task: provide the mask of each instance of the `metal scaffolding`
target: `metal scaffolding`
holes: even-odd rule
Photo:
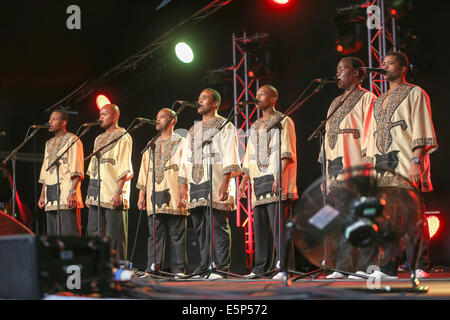
[[[259,87],[259,80],[255,77],[250,77],[248,73],[248,61],[251,54],[246,48],[248,43],[267,37],[267,34],[256,34],[249,38],[245,32],[242,37],[232,36],[233,48],[233,77],[235,124],[237,131],[240,159],[242,164],[245,153],[248,139],[249,130],[254,119],[258,119],[260,115],[259,110],[253,105],[246,105],[244,110],[239,113],[238,102],[251,99],[255,99],[257,91]],[[253,217],[253,211],[251,205],[251,184],[249,180],[247,183],[247,199],[242,199],[237,192],[237,201],[236,226],[245,228],[245,250],[247,258],[246,263],[249,270],[253,268],[254,248]],[[242,176],[238,176],[236,180],[236,187],[239,186]],[[240,219],[242,215],[245,219]]]
[[[385,15],[385,11],[384,0],[374,0],[361,6],[367,8],[367,21],[376,19],[376,27],[374,28],[367,27],[368,33],[368,67],[379,67],[381,64],[386,54],[390,50],[397,50],[396,25],[395,17],[391,16],[391,33],[386,25],[390,17]],[[370,91],[378,96],[382,94],[388,90],[388,85],[381,74],[373,73],[369,75]]]

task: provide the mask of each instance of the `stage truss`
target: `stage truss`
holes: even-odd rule
[[[367,20],[374,20],[377,25],[375,28],[371,28],[367,27],[368,33],[368,67],[380,67],[383,59],[390,50],[397,51],[396,26],[396,22],[395,17],[391,16],[390,19],[390,30],[387,28],[389,17],[385,15],[385,11],[384,0],[374,0],[362,5],[363,8],[366,8]],[[371,73],[369,76],[370,91],[378,96],[382,94],[388,90],[388,84],[381,74]]]
[[[237,131],[240,160],[241,164],[244,158],[248,140],[248,136],[249,130],[254,120],[259,118],[259,111],[256,106],[247,104],[244,110],[239,112],[238,102],[256,98],[256,92],[259,87],[259,80],[255,77],[250,77],[248,73],[248,61],[250,53],[247,51],[246,46],[249,42],[254,41],[267,36],[266,34],[256,34],[250,37],[244,32],[243,37],[232,36],[233,48],[233,76],[235,127]],[[237,191],[237,197],[236,226],[245,228],[245,242],[246,262],[247,268],[251,271],[253,266],[254,252],[253,212],[251,205],[251,185],[250,180],[247,183],[247,199],[242,199]],[[236,178],[236,188],[237,190],[243,176],[242,174]]]

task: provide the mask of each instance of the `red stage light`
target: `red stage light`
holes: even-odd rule
[[[343,46],[339,44],[338,46],[337,44],[336,50],[339,52],[343,52],[344,50]]]
[[[109,99],[104,95],[102,94],[98,94],[96,98],[96,104],[98,109],[100,110],[103,106],[111,103]]]
[[[390,12],[392,16],[396,16],[397,14],[397,10],[395,9],[391,9]]]
[[[283,5],[288,3],[290,1],[288,0],[273,0],[273,2],[275,2],[277,4]]]
[[[430,239],[436,234],[440,226],[440,221],[438,217],[434,215],[430,215],[432,216],[427,216],[427,218],[429,234]]]
[[[251,69],[248,73],[248,76],[251,78],[253,78],[255,75],[253,71]]]

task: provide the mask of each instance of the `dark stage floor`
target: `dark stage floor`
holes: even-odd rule
[[[121,283],[118,291],[110,297],[95,297],[99,298],[164,300],[195,300],[199,301],[208,300],[326,300],[450,300],[450,273],[439,272],[430,274],[430,278],[421,280],[418,289],[414,289],[407,273],[399,273],[399,279],[379,282],[377,287],[375,281],[345,279],[339,280],[332,280],[321,278],[315,279],[309,278],[295,279],[296,274],[290,277],[290,283],[287,287],[283,280],[261,279],[250,280],[230,277],[226,279],[209,280],[201,279],[175,279],[154,277],[137,278]],[[74,296],[52,295],[43,299],[58,299],[75,298]]]

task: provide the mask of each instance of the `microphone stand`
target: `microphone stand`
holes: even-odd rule
[[[210,245],[210,262],[207,271],[203,271],[195,274],[190,275],[184,278],[190,278],[199,275],[205,275],[207,280],[211,274],[214,273],[221,275],[227,275],[236,277],[241,278],[246,278],[240,275],[218,269],[215,262],[214,239],[213,213],[213,190],[212,185],[213,173],[212,164],[213,160],[212,155],[212,138],[209,139],[202,141],[202,150],[204,146],[208,146],[209,153],[207,153],[208,157],[208,168],[207,172],[209,181],[209,204],[208,209],[210,228],[210,235],[209,239]],[[218,128],[219,133],[229,121],[234,110],[232,109],[223,124]]]
[[[95,156],[98,166],[97,180],[98,184],[97,189],[97,194],[98,198],[97,203],[97,218],[98,232],[99,236],[101,236],[100,213],[100,175],[100,169],[101,165],[100,160],[101,156],[100,152],[110,145],[114,144],[119,140],[125,135],[133,131],[142,126],[143,126],[143,122],[139,122],[138,124],[131,128],[132,124],[138,119],[135,119],[127,129],[119,136],[103,146],[98,148],[98,149],[85,158],[84,161],[86,161]]]
[[[281,216],[282,180],[282,169],[281,148],[282,144],[281,137],[282,126],[281,123],[285,117],[291,114],[299,108],[314,95],[324,88],[324,83],[322,82],[304,99],[299,104],[298,102],[312,85],[317,80],[313,80],[282,116],[280,119],[279,119],[268,128],[267,127],[267,132],[274,128],[278,129],[278,144],[279,148],[278,153],[278,193],[276,210],[276,214],[278,226],[278,238],[277,245],[278,259],[276,262],[274,270],[266,272],[265,274],[273,274],[280,271],[283,275],[283,280],[286,285],[287,282],[288,274],[287,270],[289,259],[283,259],[283,245],[289,244],[290,240],[290,233],[285,242],[282,239],[282,232],[281,228],[282,222]],[[294,271],[289,271],[289,273],[298,273]]]
[[[150,155],[152,159],[152,196],[151,196],[153,215],[152,213],[153,227],[153,256],[154,260],[151,268],[150,274],[154,276],[163,275],[175,276],[175,274],[167,272],[161,270],[157,262],[156,247],[156,233],[156,201],[155,203],[156,195],[156,191],[155,168],[155,157],[156,145],[155,143],[158,138],[161,137],[162,131],[164,131],[167,127],[170,122],[167,122],[165,126],[149,141],[145,148],[141,152],[141,156],[149,148],[149,159],[147,169],[146,178],[145,191],[147,192],[148,177],[150,166]]]
[[[357,89],[358,89],[365,78],[365,74],[350,92],[344,99],[340,101],[336,107],[328,116],[325,120],[324,119],[308,138],[308,142],[320,135],[321,151],[322,158],[321,167],[323,186],[322,194],[323,196],[323,206],[326,205],[327,183],[326,163],[325,132],[325,128],[326,124],[330,119],[342,106],[345,102],[353,93]],[[324,239],[324,258],[322,262],[322,268],[306,273],[297,277],[292,280],[295,281],[299,279],[319,273],[323,273],[329,271],[336,271],[345,274],[350,275],[354,275],[360,277],[360,275],[340,270],[332,269],[327,269],[327,241],[325,236]]]
[[[16,211],[16,167],[17,153],[32,137],[36,135],[39,130],[41,129],[40,127],[36,127],[31,133],[30,135],[26,136],[26,137],[22,143],[17,147],[3,160],[3,162],[4,166],[11,158],[13,175],[12,194],[12,217],[17,220]]]
[[[57,179],[57,184],[56,188],[57,192],[57,210],[56,214],[57,226],[56,225],[57,235],[60,236],[61,235],[60,228],[60,222],[61,224],[60,217],[60,171],[59,173],[60,165],[60,160],[77,141],[90,130],[90,126],[87,126],[81,134],[74,139],[70,145],[48,166],[46,170],[47,171],[48,171],[54,166],[56,167]],[[76,131],[78,132],[81,127]]]

